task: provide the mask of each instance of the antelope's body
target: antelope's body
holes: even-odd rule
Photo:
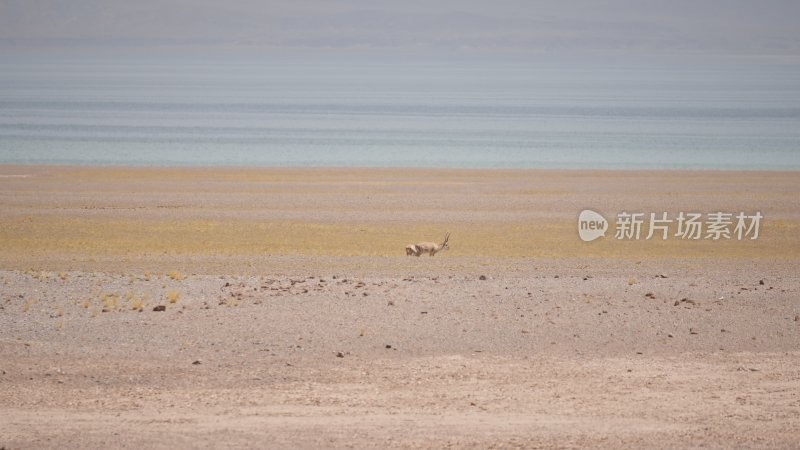
[[[418,256],[419,256],[419,252],[417,246],[413,244],[409,244],[411,245],[406,246],[406,255],[409,256],[413,255]]]
[[[441,244],[437,244],[433,242],[423,242],[412,245],[416,248],[416,252],[412,253],[416,256],[419,256],[424,253],[428,253],[432,257],[437,253],[441,251],[449,249],[448,240],[449,242],[449,233],[447,233],[444,240]],[[409,250],[412,246],[408,246],[406,249],[407,255],[410,255]]]

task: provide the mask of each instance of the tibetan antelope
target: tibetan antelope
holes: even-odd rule
[[[419,257],[419,253],[416,245],[412,244],[406,246],[406,255],[409,256],[414,255]]]
[[[415,256],[419,256],[423,253],[428,253],[431,257],[435,255],[438,251],[448,250],[449,248],[448,242],[450,233],[447,233],[444,240],[441,244],[437,244],[432,242],[424,242],[416,244],[416,250]],[[408,246],[407,248],[407,255],[408,253]]]

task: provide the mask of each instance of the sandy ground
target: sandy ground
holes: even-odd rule
[[[232,447],[563,448],[796,448],[800,442],[800,229],[800,177],[795,173],[490,171],[114,169],[0,166],[0,448],[228,448]],[[765,218],[757,241],[579,241],[576,229],[577,213],[587,207],[611,216],[620,211],[761,211]],[[434,257],[406,257],[403,248],[413,241],[438,239],[450,230],[451,249]]]

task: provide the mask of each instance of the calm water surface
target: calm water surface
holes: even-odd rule
[[[530,168],[800,169],[800,66],[657,67],[584,67],[572,65],[363,64],[245,63],[38,63],[0,62],[0,163],[25,164],[127,165],[332,166]]]

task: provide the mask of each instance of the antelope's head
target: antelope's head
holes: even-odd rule
[[[450,234],[449,231],[446,235],[444,240],[442,244],[441,245],[441,250],[447,250],[449,249],[449,245],[448,243]]]

